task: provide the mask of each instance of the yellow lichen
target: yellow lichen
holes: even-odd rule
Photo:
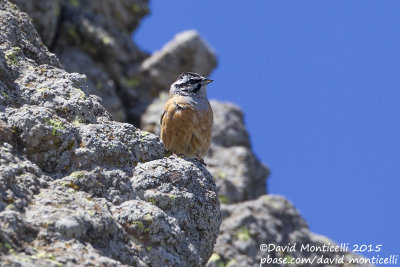
[[[237,238],[242,241],[246,241],[250,240],[251,237],[248,229],[246,226],[244,226],[240,228],[236,233]]]
[[[65,129],[65,127],[62,122],[58,119],[44,119],[46,123],[52,127],[52,133],[54,136],[58,136],[60,133],[60,131]]]
[[[6,52],[5,56],[7,64],[10,65],[17,65],[18,63],[18,59],[14,51],[10,52]]]

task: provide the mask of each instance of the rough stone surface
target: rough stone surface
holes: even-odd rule
[[[11,2],[17,4],[20,9],[25,12],[29,12],[29,15],[33,21],[35,25],[37,30],[45,44],[50,47],[53,43],[56,34],[58,30],[58,22],[60,18],[62,4],[62,0],[55,0],[51,1],[45,0],[12,0]]]
[[[207,266],[259,266],[260,258],[268,255],[258,251],[261,243],[284,244],[288,242],[317,244],[332,243],[326,238],[312,233],[295,208],[282,197],[264,195],[268,169],[258,161],[251,149],[241,110],[232,103],[212,102],[215,118],[212,147],[205,160],[216,184],[206,169],[197,160],[183,159],[173,156],[164,158],[164,147],[158,138],[131,125],[109,120],[127,121],[139,126],[141,117],[144,130],[157,133],[161,110],[167,96],[158,94],[168,91],[171,82],[183,71],[195,71],[207,76],[217,64],[215,53],[195,30],[179,34],[159,51],[151,55],[140,50],[131,40],[131,33],[138,25],[141,18],[149,12],[147,0],[37,0],[33,1],[11,0],[16,5],[0,0],[0,266],[204,266],[208,260]],[[212,253],[221,220],[216,187],[222,202],[223,222],[220,235]],[[292,252],[287,257],[313,257]],[[324,253],[325,257],[335,257],[330,253]],[[17,5],[31,17],[19,11]],[[41,37],[36,33],[33,22]]]
[[[77,47],[66,47],[57,54],[65,67],[66,70],[70,72],[75,72],[84,73],[87,77],[87,84],[89,89],[88,93],[96,95],[101,98],[101,104],[109,111],[112,116],[113,120],[120,121],[126,121],[126,114],[124,106],[117,93],[115,82],[110,77],[107,72],[102,69],[90,56]]]
[[[56,56],[45,47],[28,16],[6,0],[0,0],[0,194],[0,266],[200,266],[205,265],[212,253],[221,221],[221,217],[215,183],[211,175],[199,161],[174,157],[165,158],[165,148],[158,137],[126,123],[111,121],[110,115],[100,103],[101,99],[91,94],[93,90],[85,75],[66,72],[61,66]],[[112,12],[111,1],[106,9],[97,10],[89,1],[70,1],[63,4],[74,10],[76,3],[99,12]],[[108,80],[108,76],[97,69],[101,79]],[[126,16],[127,24],[135,23]],[[33,8],[37,5],[26,5]]]
[[[128,68],[132,65],[138,64],[148,56],[143,52],[131,41],[131,32],[138,24],[141,18],[148,13],[148,4],[146,0],[130,0],[116,1],[112,0],[98,1],[79,0],[75,1],[64,0],[62,6],[57,37],[54,42],[52,49],[60,58],[67,71],[74,72],[80,72],[86,74],[88,79],[88,84],[92,89],[91,93],[98,95],[103,99],[102,103],[116,121],[127,121],[126,108],[123,104],[130,105],[130,102],[124,103],[119,96],[127,88],[126,84],[129,79],[126,74]]]
[[[199,35],[196,31],[187,31],[179,34],[160,51],[150,55],[140,50],[131,40],[131,33],[138,25],[142,17],[149,13],[148,0],[106,0],[100,1],[78,0],[45,0],[33,1],[13,0],[22,10],[30,14],[36,26],[46,45],[59,56],[61,62],[67,71],[83,73],[87,75],[89,89],[89,93],[98,95],[103,99],[102,104],[112,116],[114,120],[131,122],[139,126],[141,114],[161,90],[169,90],[163,84],[170,84],[182,71],[193,71],[208,75],[216,65],[216,57],[213,51]]]
[[[301,251],[301,245],[308,245],[318,247],[334,245],[328,238],[312,233],[294,206],[282,196],[264,195],[257,199],[235,204],[226,205],[222,205],[221,210],[224,218],[221,227],[214,253],[207,265],[208,267],[225,266],[235,267],[240,266],[260,266],[261,258],[269,257],[276,258],[297,259],[295,258],[310,259],[317,258],[313,264],[308,263],[295,265],[298,266],[342,266],[345,264],[317,264],[317,259],[323,257],[327,259],[344,257],[344,263],[347,264],[350,258],[359,258],[360,256],[344,252],[309,252],[305,250]],[[260,247],[261,244],[272,244],[282,246],[288,245],[288,242],[291,245],[296,244],[295,251],[289,252],[283,252],[276,250],[261,252]],[[288,266],[284,264],[265,264],[262,266]],[[371,266],[369,265],[353,265],[349,264],[345,266]]]

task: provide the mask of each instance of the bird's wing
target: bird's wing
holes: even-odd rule
[[[190,139],[192,135],[193,121],[193,111],[189,108],[183,103],[176,103],[175,99],[170,98],[166,104],[164,108],[163,115],[161,119],[161,138],[163,141],[166,148],[173,153],[180,153],[187,154],[189,147]]]
[[[166,112],[165,109],[164,109],[162,114],[160,118],[160,126],[162,126],[162,124],[163,118]]]
[[[196,155],[202,159],[207,152],[211,142],[211,138],[213,121],[213,113],[210,105],[209,108],[202,112],[197,112],[195,118],[196,123],[198,127],[193,127],[193,136],[191,141],[192,147],[197,149]]]

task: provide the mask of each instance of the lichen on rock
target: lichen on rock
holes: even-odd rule
[[[221,217],[215,183],[209,172],[198,162],[172,156],[166,159],[164,147],[157,136],[141,130],[130,124],[110,120],[111,116],[101,104],[101,99],[93,94],[93,83],[87,83],[87,76],[77,73],[68,73],[62,68],[57,58],[42,42],[28,16],[7,0],[0,0],[0,87],[1,91],[0,106],[0,240],[1,264],[9,266],[63,266],[83,265],[106,266],[195,266],[205,265],[212,253],[214,244],[218,234]],[[136,3],[131,12],[144,13],[143,6]],[[76,1],[81,4],[98,11],[89,1]],[[36,10],[37,6],[28,4],[23,8]],[[67,8],[74,9],[74,3],[68,3]],[[125,16],[127,24],[134,23]]]
[[[258,249],[261,243],[282,244],[289,242],[319,245],[333,242],[325,237],[312,233],[294,206],[282,196],[267,195],[266,182],[270,170],[253,153],[241,109],[234,104],[212,101],[215,119],[211,149],[205,159],[206,168],[196,160],[172,156],[166,157],[164,146],[157,136],[161,112],[171,82],[183,71],[194,71],[208,76],[217,64],[216,53],[194,30],[179,33],[159,51],[152,54],[145,53],[132,41],[131,34],[149,10],[147,0],[107,0],[101,1],[79,0],[0,0],[0,265],[11,266],[260,266],[260,257],[267,256]],[[314,254],[291,253],[284,255],[268,254],[288,258],[313,256]],[[328,258],[338,257],[333,253],[319,254]],[[358,256],[346,254],[346,258]]]

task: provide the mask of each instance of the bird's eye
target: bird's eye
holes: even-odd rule
[[[193,89],[193,93],[197,93],[201,88],[201,84],[199,84],[201,83],[197,84],[195,88]]]

